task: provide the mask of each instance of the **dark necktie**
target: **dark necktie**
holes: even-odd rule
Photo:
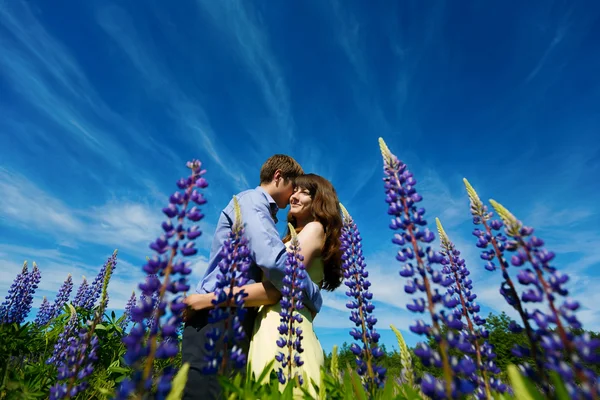
[[[277,215],[276,215],[278,211],[278,206],[274,203],[270,203],[270,210],[271,216],[275,223],[279,222],[278,221]]]

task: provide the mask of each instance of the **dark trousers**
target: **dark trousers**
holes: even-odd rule
[[[183,332],[182,349],[182,363],[188,362],[190,365],[187,381],[182,400],[209,400],[222,398],[222,391],[215,374],[207,375],[203,373],[203,369],[207,364],[207,360],[212,354],[206,350],[205,345],[207,341],[206,334],[211,331],[214,327],[218,327],[221,333],[224,331],[224,321],[214,324],[208,324],[208,310],[196,311],[188,312],[188,315]],[[246,337],[242,343],[238,344],[247,355],[257,313],[257,308],[247,308],[247,312],[244,319],[243,324]],[[227,372],[232,372],[230,366]],[[245,369],[239,372],[245,373]]]

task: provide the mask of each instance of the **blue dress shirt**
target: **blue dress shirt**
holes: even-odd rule
[[[272,211],[277,211],[276,203],[270,195],[260,187],[241,192],[236,196],[239,203],[244,224],[244,235],[248,240],[251,258],[253,262],[248,271],[249,283],[261,282],[261,269],[266,279],[273,283],[277,289],[281,290],[283,285],[282,281],[285,274],[286,248],[278,234],[272,215]],[[207,270],[203,278],[196,287],[196,293],[209,293],[214,292],[219,272],[218,265],[222,258],[220,252],[224,242],[232,228],[235,219],[233,199],[222,212],[219,218],[213,239]],[[306,275],[303,303],[312,311],[319,312],[322,305],[322,298],[319,287]]]

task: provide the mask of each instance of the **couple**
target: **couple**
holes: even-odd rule
[[[240,206],[252,264],[248,272],[249,283],[242,287],[247,294],[245,305],[248,311],[243,321],[246,338],[242,346],[251,366],[249,373],[258,377],[267,365],[281,351],[277,345],[282,281],[285,275],[286,250],[290,239],[289,230],[282,241],[276,229],[277,211],[291,204],[287,219],[296,229],[307,275],[303,295],[304,308],[300,312],[304,318],[301,324],[304,352],[300,355],[305,364],[298,371],[310,380],[320,382],[320,369],[324,363],[323,350],[313,330],[312,321],[321,308],[322,302],[321,289],[332,291],[342,283],[340,239],[342,220],[338,197],[335,190],[329,181],[315,174],[305,174],[299,164],[291,157],[284,155],[273,155],[263,165],[260,172],[260,186],[240,193],[236,196]],[[182,347],[182,363],[189,362],[190,368],[183,399],[218,399],[221,391],[216,378],[202,373],[208,353],[205,347],[207,340],[206,335],[213,326],[208,324],[208,315],[219,272],[218,265],[222,258],[220,250],[230,231],[235,219],[233,201],[221,213],[213,239],[207,272],[196,288],[196,293],[187,296],[185,301],[191,310],[184,329]],[[279,368],[276,361],[274,368]]]

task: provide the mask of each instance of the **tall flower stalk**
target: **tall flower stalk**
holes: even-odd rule
[[[207,335],[210,340],[207,350],[212,353],[205,369],[206,373],[224,373],[231,362],[235,368],[242,368],[246,363],[246,356],[239,344],[246,338],[242,323],[247,311],[244,307],[244,299],[247,295],[242,289],[236,292],[236,288],[243,286],[248,282],[247,272],[251,264],[250,252],[247,240],[244,236],[243,222],[240,207],[236,197],[233,198],[235,217],[235,221],[228,237],[225,241],[221,250],[222,259],[218,266],[221,273],[214,292],[215,298],[212,303],[215,307],[209,311],[209,323],[214,324],[223,322],[223,333],[217,326],[213,327]]]
[[[550,264],[555,257],[554,253],[545,249],[543,240],[533,235],[534,229],[526,226],[504,207],[493,199],[489,201],[504,223],[506,234],[512,239],[507,244],[507,250],[515,252],[511,259],[511,265],[518,267],[529,265],[533,268],[523,268],[518,275],[520,283],[531,288],[523,293],[522,300],[534,303],[546,303],[550,311],[548,315],[538,308],[529,316],[537,324],[541,345],[545,351],[545,366],[561,375],[573,397],[578,394],[577,378],[585,396],[596,399],[599,395],[597,384],[598,378],[593,371],[582,364],[582,360],[589,356],[589,350],[596,351],[598,344],[581,336],[577,337],[570,331],[583,327],[574,314],[580,307],[579,303],[567,297],[569,292],[563,287],[570,278]],[[564,357],[570,361],[570,366],[564,363]],[[555,329],[550,329],[553,324]]]
[[[82,306],[87,309],[92,309],[95,305],[98,299],[101,296],[106,274],[109,267],[111,268],[113,273],[117,263],[116,256],[116,251],[112,257],[108,259],[99,272],[92,283],[88,288],[88,292],[84,303]],[[104,300],[108,303],[108,297]]]
[[[388,206],[388,214],[392,216],[390,229],[401,232],[394,235],[392,242],[401,248],[395,258],[403,264],[399,274],[406,279],[404,290],[409,294],[422,293],[425,297],[418,297],[406,306],[408,310],[420,314],[427,311],[431,319],[431,325],[419,318],[410,328],[412,332],[433,339],[439,346],[439,351],[422,342],[417,345],[415,352],[426,366],[431,365],[442,369],[443,375],[442,382],[426,372],[421,381],[421,389],[425,395],[434,398],[451,398],[471,394],[474,389],[468,378],[472,373],[473,363],[467,362],[451,362],[449,354],[449,340],[442,328],[447,327],[448,335],[452,335],[452,330],[462,329],[462,322],[452,311],[459,303],[447,293],[445,288],[452,284],[453,280],[442,274],[435,266],[443,261],[442,255],[433,251],[429,244],[435,240],[435,235],[426,227],[427,223],[424,218],[425,208],[416,208],[422,197],[414,188],[417,182],[405,164],[400,161],[389,149],[381,137],[379,142],[384,164],[384,185]],[[439,313],[436,306],[443,306]],[[428,245],[424,249],[421,244]]]
[[[122,381],[116,397],[125,399],[132,397],[139,399],[148,393],[152,385],[152,372],[155,359],[170,359],[178,353],[177,336],[179,327],[183,321],[183,311],[187,306],[178,294],[190,290],[187,277],[191,272],[188,262],[177,256],[188,257],[197,254],[194,241],[202,234],[197,224],[204,216],[198,206],[204,205],[206,201],[200,191],[209,185],[203,177],[206,171],[201,168],[201,162],[197,160],[187,162],[187,166],[191,171],[191,176],[178,180],[177,185],[180,190],[170,196],[169,205],[162,210],[169,219],[161,224],[164,233],[149,246],[155,253],[143,267],[144,272],[155,277],[147,276],[144,283],[139,284],[139,288],[146,297],[146,301],[141,301],[131,310],[132,320],[135,324],[123,341],[128,349],[124,359],[134,370],[131,378]],[[159,378],[156,386],[159,396],[163,396],[170,391],[172,379],[176,371],[171,368]],[[155,323],[148,330],[145,323],[149,319],[154,319]],[[167,306],[171,312],[168,318],[161,319],[167,312]],[[175,296],[168,300],[167,292]],[[155,291],[159,295],[155,298],[151,297]]]
[[[115,250],[102,269],[104,279],[100,288],[101,296],[100,304],[95,312],[94,318],[72,336],[67,339],[67,344],[64,350],[65,357],[57,364],[58,370],[57,382],[50,390],[50,399],[66,399],[75,397],[89,386],[86,379],[93,372],[94,364],[98,359],[98,354],[99,340],[95,332],[97,325],[101,323],[108,301],[108,293],[107,289],[110,278],[116,264],[117,251]]]
[[[436,223],[442,247],[442,255],[444,256],[442,272],[455,281],[448,289],[448,293],[459,296],[461,308],[457,308],[458,313],[467,322],[456,345],[466,354],[470,355],[475,353],[477,370],[473,373],[472,381],[477,385],[476,393],[477,397],[491,399],[492,395],[491,389],[501,392],[506,391],[506,386],[495,377],[500,371],[494,362],[496,356],[491,345],[485,339],[489,334],[485,328],[485,320],[478,315],[480,308],[474,301],[477,296],[473,291],[472,281],[469,277],[470,273],[465,264],[465,260],[460,257],[460,253],[455,247],[444,230],[440,220],[436,217]],[[476,375],[478,371],[480,375]]]
[[[41,273],[34,261],[32,271],[28,271],[27,261],[25,261],[22,269],[13,282],[4,301],[0,306],[0,323],[7,324],[15,323],[22,324],[30,312],[33,300],[33,296],[38,286],[41,279]]]
[[[130,321],[131,321],[131,311],[136,305],[136,298],[135,291],[133,291],[131,296],[125,306],[123,319],[120,324],[120,327],[124,332],[128,326]]]
[[[79,286],[72,304],[75,307],[83,307],[87,304],[88,298],[90,294],[89,285],[85,276],[82,277],[82,282]]]
[[[373,293],[369,291],[371,284],[368,279],[368,273],[362,250],[362,239],[355,222],[344,206],[340,204],[343,216],[343,226],[341,234],[342,267],[344,282],[348,289],[346,295],[352,299],[345,306],[351,310],[350,320],[356,325],[349,333],[354,339],[361,342],[361,347],[353,342],[350,349],[356,357],[356,361],[358,366],[357,373],[363,377],[364,385],[373,396],[377,388],[384,383],[386,369],[376,364],[376,360],[382,357],[384,353],[378,346],[379,336],[374,327],[377,321],[373,314],[375,307],[372,302]]]
[[[58,316],[65,305],[69,300],[73,287],[73,283],[71,274],[68,275],[66,279],[61,286],[57,294],[54,302],[52,306],[52,314],[51,319]]]
[[[500,220],[492,219],[493,215],[483,203],[476,192],[467,179],[463,179],[470,202],[470,208],[474,225],[482,225],[483,230],[475,229],[472,234],[477,237],[477,247],[482,249],[481,258],[486,261],[485,269],[494,272],[497,268],[496,261],[501,270],[504,281],[501,283],[500,292],[510,306],[514,308],[520,316],[523,323],[523,328],[514,324],[509,327],[513,332],[517,333],[524,329],[529,342],[529,349],[515,348],[515,354],[520,355],[529,353],[536,364],[536,370],[532,370],[528,364],[523,365],[525,372],[532,377],[537,377],[543,384],[544,388],[548,391],[548,377],[545,371],[539,347],[538,338],[529,321],[529,316],[518,293],[516,286],[508,271],[509,265],[504,256],[507,240],[506,236],[498,231],[504,226]]]
[[[303,297],[304,282],[306,275],[303,257],[300,253],[299,241],[294,227],[288,223],[291,239],[286,262],[285,275],[281,292],[282,296],[280,302],[281,307],[278,331],[281,336],[277,341],[277,345],[282,349],[275,357],[280,364],[277,374],[281,385],[297,378],[299,383],[303,385],[303,379],[300,373],[294,370],[304,364],[301,358],[303,333],[300,325],[304,319],[299,311],[304,308]]]
[[[47,299],[46,296],[44,296],[41,304],[35,319],[34,322],[38,327],[42,327],[46,325],[51,320],[52,312],[52,306]]]
[[[410,388],[414,386],[414,373],[413,368],[412,357],[401,332],[393,325],[390,325],[390,327],[396,336],[399,347],[401,363],[402,363],[401,376],[400,380],[402,384],[408,384]]]

